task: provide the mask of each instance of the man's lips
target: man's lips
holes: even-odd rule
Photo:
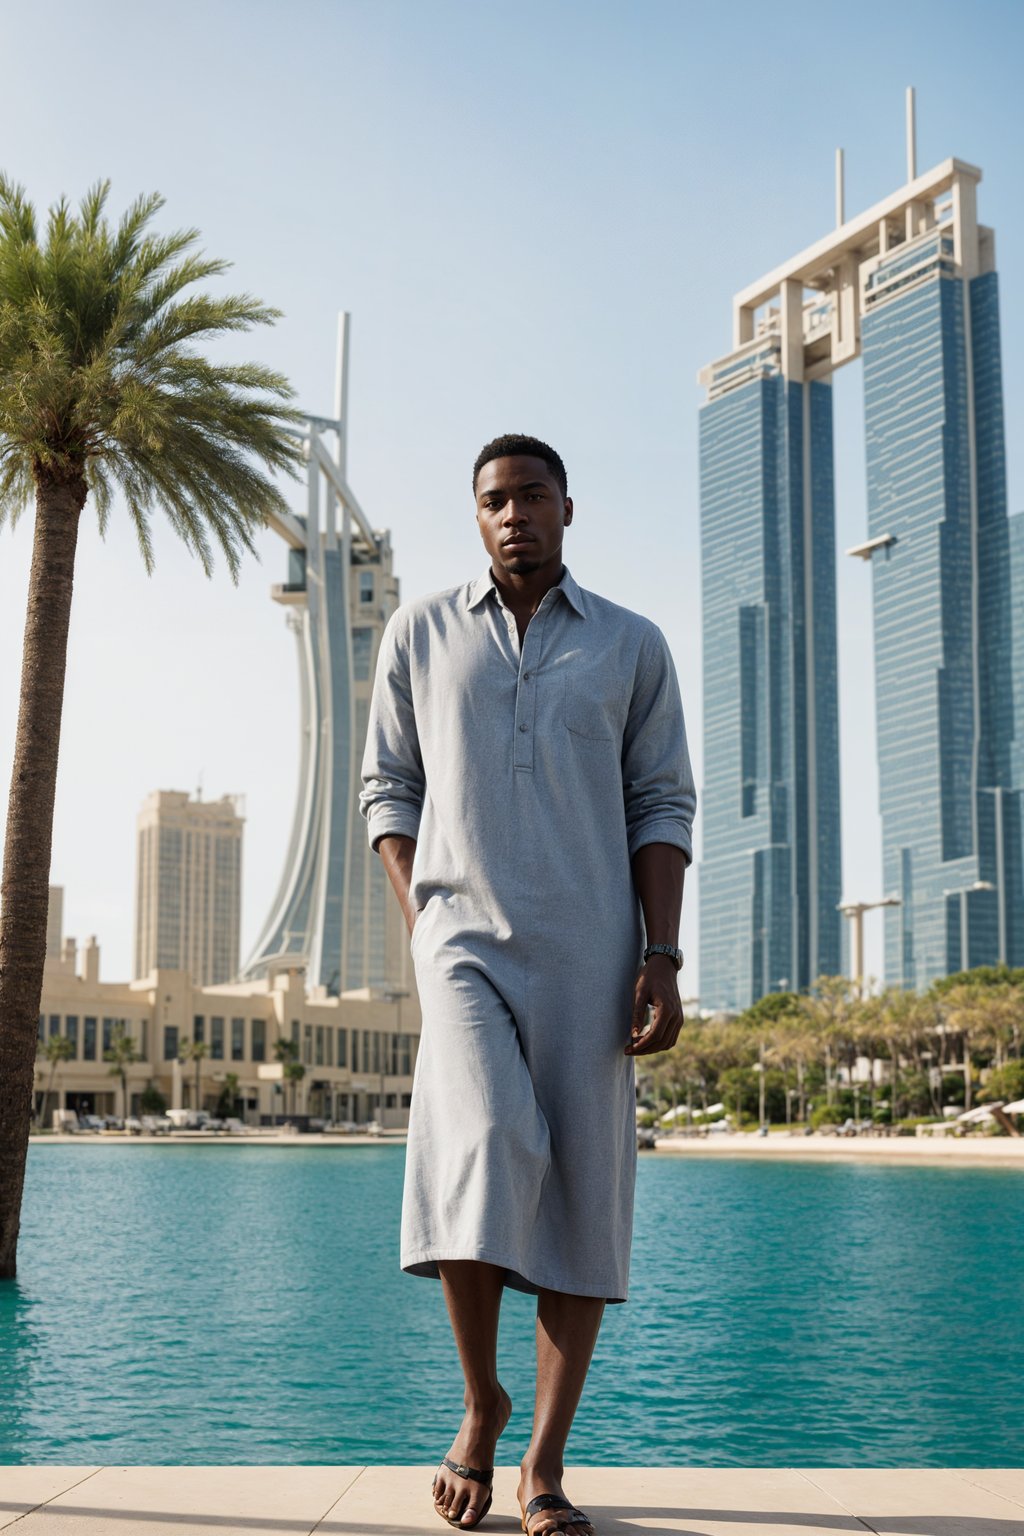
[[[531,537],[525,536],[515,536],[504,541],[502,548],[506,549],[529,545],[536,541]]]

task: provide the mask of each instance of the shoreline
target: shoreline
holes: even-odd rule
[[[1024,1137],[884,1137],[792,1136],[776,1133],[764,1138],[755,1132],[703,1137],[658,1137],[653,1148],[639,1148],[641,1155],[746,1159],[753,1158],[797,1161],[986,1166],[1024,1169]],[[406,1146],[407,1132],[324,1134],[273,1130],[236,1134],[180,1131],[157,1135],[127,1135],[120,1132],[30,1135],[29,1145],[105,1145],[273,1147],[329,1147]]]
[[[120,1132],[30,1134],[29,1146],[50,1145],[137,1145],[304,1146],[361,1146],[406,1145],[407,1132],[387,1132],[377,1135],[362,1133],[327,1134],[298,1132],[283,1134],[279,1130],[263,1131],[254,1130],[248,1133],[229,1133],[194,1131],[181,1131],[156,1134],[136,1134]]]
[[[992,1166],[1024,1169],[1024,1137],[852,1137],[774,1134],[763,1137],[754,1132],[698,1137],[660,1137],[655,1140],[654,1153],[671,1156],[684,1155],[743,1158],[755,1157],[802,1161],[921,1163],[975,1165],[982,1163]]]

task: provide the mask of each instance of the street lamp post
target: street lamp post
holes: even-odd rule
[[[838,910],[851,921],[851,978],[854,982],[858,998],[863,995],[863,918],[865,913],[878,908],[898,906],[902,905],[901,897],[889,896],[874,902],[862,902],[840,903]]]

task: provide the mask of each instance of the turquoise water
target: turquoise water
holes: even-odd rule
[[[31,1148],[17,1281],[0,1284],[0,1459],[8,1463],[430,1463],[446,1452],[461,1416],[462,1387],[438,1283],[401,1274],[396,1249],[405,1150],[397,1148],[89,1147]],[[1024,1459],[1021,1401],[1024,1360],[1024,1175],[1015,1171],[640,1157],[630,1302],[609,1308],[567,1455],[577,1463],[747,1465],[1019,1465]],[[509,1291],[502,1311],[501,1374],[516,1406],[497,1459],[516,1462],[529,1435],[533,1300]]]

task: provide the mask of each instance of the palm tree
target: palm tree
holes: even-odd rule
[[[284,1078],[291,1086],[291,1113],[294,1117],[296,1111],[297,1089],[299,1083],[303,1080],[306,1074],[306,1067],[296,1059],[290,1059],[284,1063]]]
[[[125,1031],[123,1026],[118,1025],[111,1033],[111,1046],[103,1052],[103,1059],[110,1063],[110,1076],[119,1076],[122,1090],[122,1111],[125,1118],[129,1115],[127,1075],[127,1067],[143,1059],[140,1053],[136,1051],[134,1041]]]
[[[237,1104],[240,1081],[239,1075],[233,1071],[225,1074],[221,1096],[221,1102],[225,1107],[228,1115],[233,1114]],[[218,1103],[218,1115],[222,1107]]]
[[[45,1127],[48,1102],[52,1094],[55,1077],[60,1064],[75,1057],[76,1053],[75,1043],[64,1035],[56,1035],[49,1038],[39,1052],[51,1065],[50,1077],[44,1094],[40,1117],[40,1124]]]
[[[292,1075],[292,1068],[298,1064],[299,1050],[297,1042],[279,1036],[274,1045],[274,1052],[277,1059],[283,1066],[283,1081],[292,1083],[292,1113],[296,1112],[294,1107],[297,1081],[305,1075],[304,1067],[299,1073],[297,1078]]]
[[[207,1041],[188,1039],[181,1042],[179,1053],[180,1058],[184,1061],[190,1060],[195,1063],[195,1111],[201,1109],[201,1067],[203,1059],[207,1056],[210,1048]]]
[[[254,552],[253,531],[287,505],[266,471],[295,470],[301,449],[287,430],[297,413],[286,403],[292,392],[284,377],[257,364],[217,364],[202,354],[199,344],[273,320],[278,314],[248,295],[213,298],[184,290],[224,271],[227,264],[196,253],[194,229],[159,237],[147,229],[163,202],[157,194],[137,199],[114,228],[104,214],[110,183],[97,183],[74,213],[63,199],[51,209],[43,234],[23,189],[0,174],[0,519],[12,522],[34,498],[35,518],[20,691],[0,898],[0,1278],[14,1276],[32,1097],[38,1008],[42,983],[54,801],[76,544],[81,513],[91,493],[104,535],[116,487],[122,492],[147,571],[153,573],[150,514],[158,508],[211,575],[210,533],[219,542],[236,585],[243,547]]]

